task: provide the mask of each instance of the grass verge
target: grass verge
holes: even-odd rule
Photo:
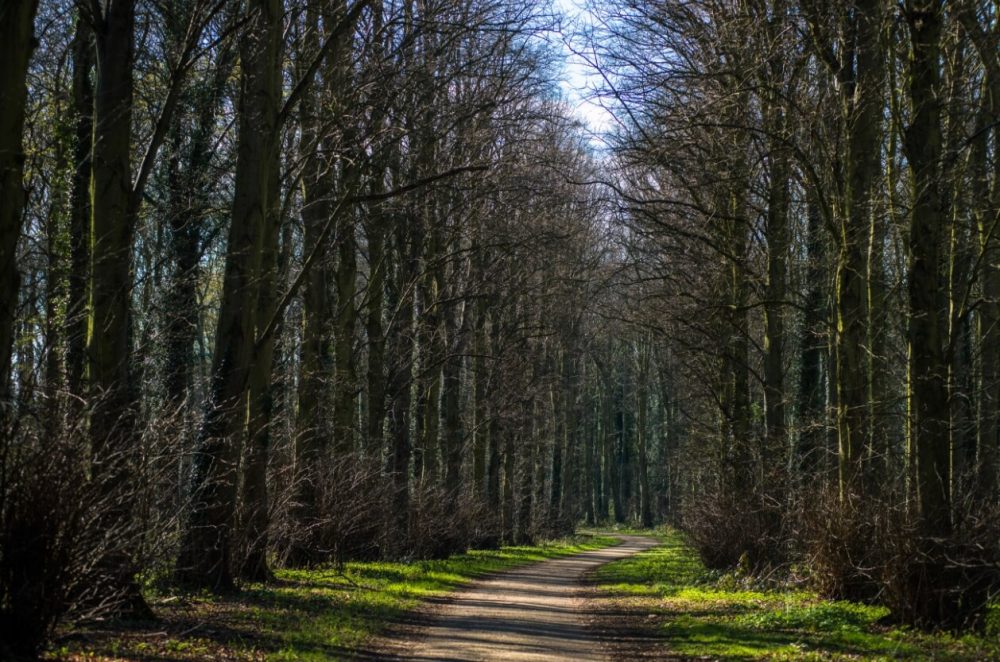
[[[885,608],[848,602],[823,600],[813,593],[797,590],[755,589],[734,576],[709,573],[680,533],[670,530],[659,533],[663,545],[630,558],[604,565],[593,575],[602,603],[601,613],[613,613],[619,627],[656,631],[655,641],[662,642],[664,657],[722,660],[941,660],[970,661],[1000,659],[1000,640],[993,628],[985,636],[922,632],[879,624],[888,612]],[[615,622],[601,626],[615,629]]]
[[[499,550],[476,550],[442,560],[403,562],[351,562],[342,569],[278,570],[276,584],[252,585],[232,596],[192,595],[155,596],[150,600],[161,621],[151,626],[129,627],[120,623],[106,629],[95,625],[64,632],[46,657],[50,659],[85,660],[339,660],[428,599],[441,596],[483,575],[518,566],[616,544],[615,537],[585,534],[532,546],[505,547]]]

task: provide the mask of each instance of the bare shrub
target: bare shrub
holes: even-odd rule
[[[780,528],[775,525],[775,506],[760,499],[743,499],[732,493],[728,493],[720,490],[707,493],[697,500],[691,500],[682,513],[682,525],[706,566],[711,569],[728,569],[744,565],[748,571],[755,573],[764,572],[786,561],[787,554]]]
[[[308,550],[306,566],[334,562],[339,564],[349,560],[380,558],[384,554],[389,495],[389,484],[381,473],[378,459],[347,455],[339,458],[329,458],[313,478],[317,496],[317,508],[305,523],[289,515],[272,517],[272,536],[278,561],[282,564],[304,565],[291,557],[293,550]],[[283,499],[286,511],[293,511],[298,505],[287,499]],[[295,493],[296,487],[293,483],[287,487],[288,492]]]
[[[136,556],[142,533],[156,528],[136,525],[121,513],[130,513],[140,499],[132,485],[112,485],[86,471],[89,461],[85,452],[88,447],[78,425],[53,425],[46,431],[25,416],[8,430],[0,450],[0,643],[0,655],[31,657],[36,654],[61,619],[68,616],[81,620],[120,610],[127,598],[120,589],[123,571],[131,577],[142,564]]]
[[[787,507],[783,487],[786,483],[783,470],[775,469],[765,472],[766,465],[758,458],[740,472],[739,480],[717,481],[703,487],[698,496],[686,499],[680,513],[681,525],[708,568],[722,570],[740,567],[753,574],[768,573],[789,560],[789,547],[784,515]]]
[[[802,554],[809,570],[809,581],[824,597],[881,603],[889,608],[892,621],[926,629],[974,629],[982,626],[988,606],[1000,586],[1000,513],[997,508],[968,502],[955,513],[953,530],[947,537],[930,537],[923,532],[918,518],[894,490],[887,488],[875,494],[841,496],[833,485],[805,503],[795,516],[801,528]]]
[[[478,499],[471,499],[462,503],[468,510],[467,518],[469,523],[468,536],[468,547],[476,549],[498,549],[501,544],[501,529],[500,514],[485,501]]]
[[[896,509],[894,517],[886,519],[875,542],[880,558],[879,576],[884,604],[890,608],[893,620],[924,629],[944,629],[956,631],[982,628],[988,608],[1000,587],[1000,513],[996,506],[968,505],[956,513],[952,533],[946,537],[931,537],[923,534],[918,521],[901,509]]]
[[[3,449],[0,491],[0,643],[0,656],[34,656],[59,620],[70,608],[81,577],[87,574],[94,560],[90,552],[88,528],[92,514],[85,495],[86,487],[79,474],[80,460],[65,444],[41,444],[21,437]]]
[[[842,498],[835,485],[830,485],[801,502],[794,516],[799,528],[801,550],[810,571],[809,580],[822,596],[837,599],[871,601],[877,598],[880,590],[879,553],[873,543],[880,530],[884,530],[889,514],[882,499],[874,497],[862,498],[856,495]]]
[[[409,553],[413,558],[432,559],[445,558],[453,553],[465,551],[472,537],[473,519],[477,509],[459,501],[454,501],[447,498],[446,490],[435,485],[421,484],[414,488],[411,498],[411,511],[409,545]]]

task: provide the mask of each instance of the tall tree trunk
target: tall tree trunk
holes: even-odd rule
[[[982,62],[985,73],[982,106],[970,160],[973,171],[972,181],[973,213],[977,226],[979,243],[983,302],[979,310],[977,334],[982,366],[982,386],[979,404],[979,430],[976,453],[977,476],[976,481],[979,494],[988,499],[996,499],[998,492],[998,464],[1000,460],[1000,236],[1000,158],[993,157],[992,187],[988,165],[989,140],[992,126],[994,150],[1000,146],[1000,56],[996,48],[996,27],[991,34],[979,21],[973,8],[974,2],[957,6],[956,13]]]
[[[612,515],[611,509],[616,491],[616,481],[612,479],[616,469],[615,450],[615,438],[612,403],[612,389],[609,382],[610,378],[602,369],[600,390],[601,424],[600,442],[602,461],[600,501],[598,511],[598,517],[600,521],[609,521]]]
[[[648,419],[650,354],[651,348],[646,340],[641,340],[638,349],[638,365],[636,390],[637,406],[637,417],[636,432],[638,439],[640,494],[640,522],[645,529],[653,526],[653,509],[648,466],[648,441],[650,428]]]
[[[564,437],[561,443],[565,450],[562,475],[560,514],[560,527],[573,527],[580,517],[579,502],[583,490],[584,478],[581,474],[579,464],[581,452],[580,430],[582,429],[579,418],[582,410],[579,403],[580,395],[579,354],[575,348],[565,348],[563,360],[563,382],[562,386],[564,393],[563,411],[555,414],[561,418]]]
[[[92,162],[94,95],[92,72],[95,63],[93,35],[88,21],[80,16],[77,20],[73,44],[73,109],[76,122],[75,131],[74,166],[70,204],[70,245],[71,263],[68,284],[68,297],[66,319],[67,350],[66,355],[67,389],[76,403],[75,410],[77,416],[81,415],[80,404],[84,397],[84,378],[86,363],[88,284],[89,277],[91,208],[90,187]]]
[[[304,246],[323,251],[305,278],[302,300],[302,340],[300,350],[300,377],[298,385],[298,406],[294,455],[294,484],[295,502],[292,512],[295,530],[286,562],[293,566],[308,565],[318,560],[312,537],[316,530],[316,514],[322,458],[331,437],[326,411],[329,404],[327,392],[332,370],[329,335],[331,312],[328,308],[330,272],[329,242],[323,245],[323,228],[333,211],[331,201],[335,194],[333,165],[326,156],[332,146],[326,145],[320,135],[322,94],[318,91],[306,91],[299,107],[302,136],[301,147],[304,165],[302,216]],[[318,57],[320,18],[316,7],[309,5],[306,12],[306,27],[304,36],[303,59]]]
[[[383,449],[383,432],[386,415],[385,407],[386,393],[386,339],[383,319],[384,313],[386,272],[388,267],[385,246],[385,213],[381,207],[371,209],[365,228],[368,247],[369,272],[368,287],[368,307],[365,324],[368,347],[367,386],[367,423],[366,444],[369,454],[378,457]],[[383,172],[377,170],[372,185],[372,194],[378,194],[384,189]]]
[[[410,500],[410,467],[412,454],[411,413],[413,378],[413,360],[415,353],[415,309],[414,282],[418,278],[423,229],[416,215],[411,215],[408,223],[395,223],[395,235],[397,270],[390,292],[389,310],[395,310],[390,328],[391,348],[390,355],[396,359],[390,371],[389,390],[392,404],[389,428],[392,439],[389,467],[392,478],[393,506],[396,528],[404,541],[409,530]]]
[[[357,383],[354,348],[357,313],[355,298],[356,291],[357,265],[356,225],[353,212],[344,215],[338,245],[338,261],[335,279],[338,308],[335,317],[334,343],[336,374],[334,389],[334,443],[338,462],[356,450],[355,437],[355,426]]]
[[[488,424],[486,470],[485,502],[491,513],[500,513],[501,499],[501,468],[506,431],[503,427],[497,395],[499,391],[497,375],[499,364],[496,358],[502,354],[502,343],[499,322],[495,309],[486,308],[489,319],[491,358],[490,369],[486,379],[491,388],[489,394],[492,396],[487,414]]]
[[[111,592],[120,594],[123,613],[147,616],[149,612],[134,580],[134,562],[129,557],[132,532],[130,459],[136,450],[135,394],[131,376],[132,335],[131,331],[132,253],[135,221],[131,161],[132,78],[135,0],[116,0],[106,4],[104,14],[96,20],[97,70],[95,97],[91,199],[92,212],[89,334],[87,348],[91,410],[90,429],[94,476],[112,504],[102,526],[120,542],[105,560]]]
[[[775,49],[770,55],[763,75],[762,110],[769,135],[768,144],[768,181],[765,235],[767,244],[767,280],[765,305],[764,368],[765,424],[766,441],[763,459],[767,469],[782,464],[779,460],[787,451],[787,438],[785,409],[787,397],[784,376],[785,323],[784,315],[790,239],[789,224],[790,190],[790,155],[787,147],[789,122],[785,110],[786,98],[792,96],[786,78],[788,42],[785,35],[788,28],[786,21],[787,8],[783,0],[772,0],[770,14],[758,17],[767,38],[769,47]]]
[[[531,422],[527,420],[524,424],[529,434],[520,436],[517,444],[520,468],[519,473],[520,482],[518,486],[516,498],[518,507],[515,536],[513,541],[517,544],[528,545],[533,544],[535,529],[535,524],[533,518],[534,470],[537,451],[537,438],[531,438]],[[532,404],[525,401],[522,405],[522,412],[532,412]],[[508,461],[513,468],[514,462]]]
[[[549,497],[549,511],[554,525],[559,519],[563,485],[563,454],[566,447],[566,433],[567,423],[566,416],[567,400],[568,354],[563,348],[559,373],[553,376],[553,382],[550,386],[550,404],[554,420],[554,432],[552,440],[552,472],[551,487]]]
[[[883,489],[890,484],[891,471],[897,466],[897,454],[894,449],[893,422],[898,420],[892,408],[896,397],[892,381],[892,366],[889,355],[890,320],[888,307],[890,292],[886,270],[886,241],[889,234],[891,221],[883,208],[871,214],[868,268],[868,282],[869,338],[868,342],[871,374],[869,395],[871,432],[869,466],[866,473],[866,479],[873,489]]]
[[[624,418],[623,385],[614,381],[613,372],[608,378],[608,382],[605,387],[608,400],[608,413],[605,456],[607,481],[613,508],[613,516],[616,523],[624,523],[627,517],[626,506],[623,490],[623,448],[625,441]]]
[[[277,308],[277,290],[280,272],[284,265],[279,264],[280,200],[280,176],[278,155],[276,153],[268,175],[267,207],[263,220],[261,253],[256,286],[254,350],[249,371],[247,448],[244,459],[244,471],[241,499],[243,514],[243,537],[245,548],[238,569],[240,577],[250,581],[269,581],[274,578],[267,564],[269,509],[267,485],[267,470],[271,446],[274,403],[272,383],[275,343],[279,331],[260,339]]]
[[[800,427],[797,451],[798,474],[804,485],[809,485],[819,474],[825,455],[825,394],[823,374],[824,359],[827,355],[828,318],[826,314],[829,308],[826,298],[826,241],[820,219],[820,211],[813,195],[807,195],[807,222],[806,253],[807,259],[805,308],[800,366],[798,404]]]
[[[466,303],[459,313],[460,304],[452,301],[447,308],[446,328],[450,346],[443,371],[443,387],[442,400],[444,429],[443,438],[445,469],[442,484],[445,490],[445,502],[450,512],[457,512],[459,501],[464,492],[461,469],[462,463],[462,449],[465,433],[461,419],[461,406],[462,370],[464,359],[466,338],[469,332],[470,312]]]
[[[726,339],[721,368],[722,395],[721,400],[724,450],[730,487],[738,498],[744,498],[750,494],[753,458],[751,450],[752,433],[749,382],[749,325],[747,303],[749,289],[744,261],[748,247],[748,231],[743,219],[745,209],[744,192],[735,188],[719,198],[717,204],[724,214],[722,233],[728,249],[723,274],[722,290],[725,297],[722,322],[722,336]],[[742,164],[737,164],[736,171],[743,171]]]
[[[839,482],[842,496],[861,488],[859,478],[870,431],[869,408],[869,390],[870,368],[866,355],[868,344],[868,242],[871,224],[873,186],[878,174],[880,153],[879,149],[883,109],[882,82],[883,58],[879,43],[882,8],[882,0],[858,0],[852,9],[848,34],[854,36],[854,43],[848,43],[838,74],[841,92],[842,113],[847,132],[843,210],[838,232],[839,247],[836,294],[837,328],[836,342],[838,406]]]
[[[908,88],[911,107],[911,121],[905,133],[905,150],[910,167],[913,202],[910,218],[909,302],[910,306],[909,335],[912,377],[913,444],[916,458],[918,510],[924,531],[930,535],[946,535],[950,530],[949,411],[947,393],[947,365],[942,334],[945,328],[941,275],[943,238],[947,220],[944,213],[941,186],[942,135],[940,97],[940,42],[943,20],[943,3],[939,0],[911,0],[904,9],[911,39]]]
[[[428,271],[427,282],[424,288],[424,314],[421,350],[423,355],[422,365],[424,389],[423,416],[418,445],[422,461],[422,479],[433,484],[438,480],[439,460],[440,409],[443,359],[446,348],[440,306],[442,278],[438,264],[437,230],[429,228],[430,239],[425,264]]]
[[[599,465],[598,458],[595,452],[598,424],[595,400],[590,393],[590,389],[587,385],[587,379],[581,379],[584,389],[582,406],[584,413],[582,424],[584,443],[584,487],[583,491],[585,520],[588,525],[593,525],[597,524],[596,511],[596,491],[599,480]],[[586,371],[586,364],[581,361],[582,368]]]
[[[188,136],[180,112],[176,115],[171,127],[169,140],[173,147],[169,176],[175,184],[170,191],[168,212],[170,232],[170,252],[173,264],[167,295],[167,318],[164,331],[166,346],[164,386],[169,407],[176,416],[183,433],[190,408],[188,393],[193,377],[193,349],[199,329],[198,286],[200,275],[201,241],[209,204],[208,196],[212,175],[210,170],[215,126],[227,83],[235,63],[235,47],[224,44],[210,79],[196,86],[189,94],[189,103],[196,117],[193,129]]]
[[[661,444],[661,456],[662,460],[660,468],[663,473],[663,514],[671,523],[675,522],[679,509],[678,492],[673,478],[676,473],[674,466],[677,430],[676,425],[676,407],[670,370],[670,359],[671,355],[668,349],[662,356],[657,356],[657,364],[659,375],[660,402],[662,411],[663,429]]]
[[[62,425],[63,400],[61,393],[65,386],[64,359],[65,348],[64,337],[65,325],[64,306],[67,290],[67,277],[69,270],[67,245],[65,239],[68,222],[68,204],[71,190],[67,185],[66,173],[71,172],[70,156],[72,148],[70,137],[72,133],[71,116],[64,106],[64,101],[60,89],[53,101],[58,124],[53,149],[53,180],[48,192],[49,202],[44,228],[47,256],[45,280],[45,307],[43,335],[44,349],[44,382],[43,386],[44,414],[43,427],[45,435],[53,441],[63,434]],[[2,430],[2,414],[0,414],[0,430]]]
[[[0,189],[3,193],[0,203],[0,426],[5,425],[9,394],[9,375],[14,334],[14,319],[17,308],[19,279],[17,267],[17,248],[20,238],[25,200],[23,134],[27,91],[26,80],[28,63],[35,44],[33,25],[38,0],[8,0],[0,9],[0,106],[4,109],[0,116]]]
[[[515,515],[515,493],[514,489],[516,460],[514,436],[509,429],[504,429],[503,434],[503,470],[502,493],[501,528],[502,540],[509,544],[514,544],[516,540],[515,535],[516,530]]]
[[[788,163],[782,146],[772,145],[766,232],[768,248],[768,275],[765,314],[764,368],[765,414],[768,455],[783,452],[786,444],[784,362],[784,328],[783,309],[785,305],[789,234],[788,230],[789,184]],[[781,126],[784,119],[779,119],[776,123]]]
[[[974,494],[969,490],[973,469],[976,433],[975,394],[971,321],[967,311],[966,290],[971,281],[975,238],[973,227],[965,220],[972,217],[970,200],[971,196],[966,177],[967,160],[951,169],[951,182],[942,183],[943,205],[949,226],[945,238],[947,252],[944,264],[948,302],[946,357],[949,366],[948,383],[948,399],[950,407],[951,461],[950,483],[953,501],[959,502],[965,495]],[[949,39],[943,59],[951,64],[945,69],[947,77],[945,102],[947,130],[944,151],[949,154],[958,154],[965,148],[967,139],[966,102],[963,98],[962,88],[967,82],[968,57],[965,40]]]
[[[983,303],[980,309],[977,331],[982,365],[982,386],[979,404],[979,431],[976,450],[976,489],[981,496],[989,500],[995,500],[998,493],[998,465],[1000,461],[1000,236],[1000,159],[993,158],[993,181],[990,187],[987,163],[988,137],[985,128],[987,122],[993,122],[994,145],[1000,145],[1000,55],[995,65],[988,72],[988,113],[979,124],[982,135],[977,139],[973,152],[975,211],[979,248],[982,254],[980,272],[982,283]]]
[[[473,305],[475,319],[473,332],[474,336],[473,345],[472,369],[474,382],[473,401],[473,413],[474,419],[472,428],[473,444],[472,490],[475,497],[482,498],[486,492],[487,460],[487,450],[489,446],[488,386],[489,378],[487,367],[488,339],[486,298],[480,295]],[[482,283],[481,267],[478,266],[482,258],[479,251],[473,248],[473,270],[472,283]]]
[[[498,412],[495,407],[489,413],[489,430],[487,438],[488,442],[486,472],[485,501],[490,512],[497,513],[500,507],[501,499],[501,470],[503,438],[503,429]]]
[[[246,388],[254,345],[257,284],[267,214],[271,208],[271,177],[278,164],[278,110],[281,99],[282,6],[278,0],[253,0],[250,4],[251,17],[241,48],[241,106],[232,210],[223,283],[206,413],[193,465],[191,508],[177,564],[177,579],[183,583],[213,589],[227,589],[233,585],[231,562],[231,531],[236,502],[237,470],[246,417]]]

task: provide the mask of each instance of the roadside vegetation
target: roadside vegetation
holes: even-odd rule
[[[613,537],[583,534],[529,546],[509,546],[494,550],[474,550],[445,559],[407,562],[354,562],[315,569],[279,570],[275,583],[250,585],[229,595],[198,594],[151,594],[149,600],[161,621],[139,627],[118,623],[110,630],[96,624],[65,634],[46,655],[45,659],[92,660],[327,660],[362,651],[370,638],[402,618],[427,600],[439,597],[487,574],[518,566],[616,544]]]
[[[767,583],[742,575],[738,569],[724,574],[707,570],[682,533],[672,529],[661,529],[658,535],[663,544],[649,551],[601,567],[594,575],[601,599],[611,601],[616,612],[630,624],[641,622],[646,629],[655,630],[656,638],[669,654],[717,660],[938,660],[971,661],[1000,659],[1000,613],[994,608],[982,633],[955,635],[945,632],[928,632],[890,624],[888,608],[854,602],[826,600],[794,583]]]

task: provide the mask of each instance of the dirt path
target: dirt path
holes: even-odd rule
[[[379,659],[457,661],[488,660],[563,660],[584,661],[609,659],[603,651],[597,636],[588,628],[584,601],[585,591],[582,581],[588,572],[605,563],[627,557],[656,545],[656,540],[638,536],[619,536],[624,541],[620,545],[564,558],[551,560],[503,573],[475,583],[453,595],[378,644]]]

